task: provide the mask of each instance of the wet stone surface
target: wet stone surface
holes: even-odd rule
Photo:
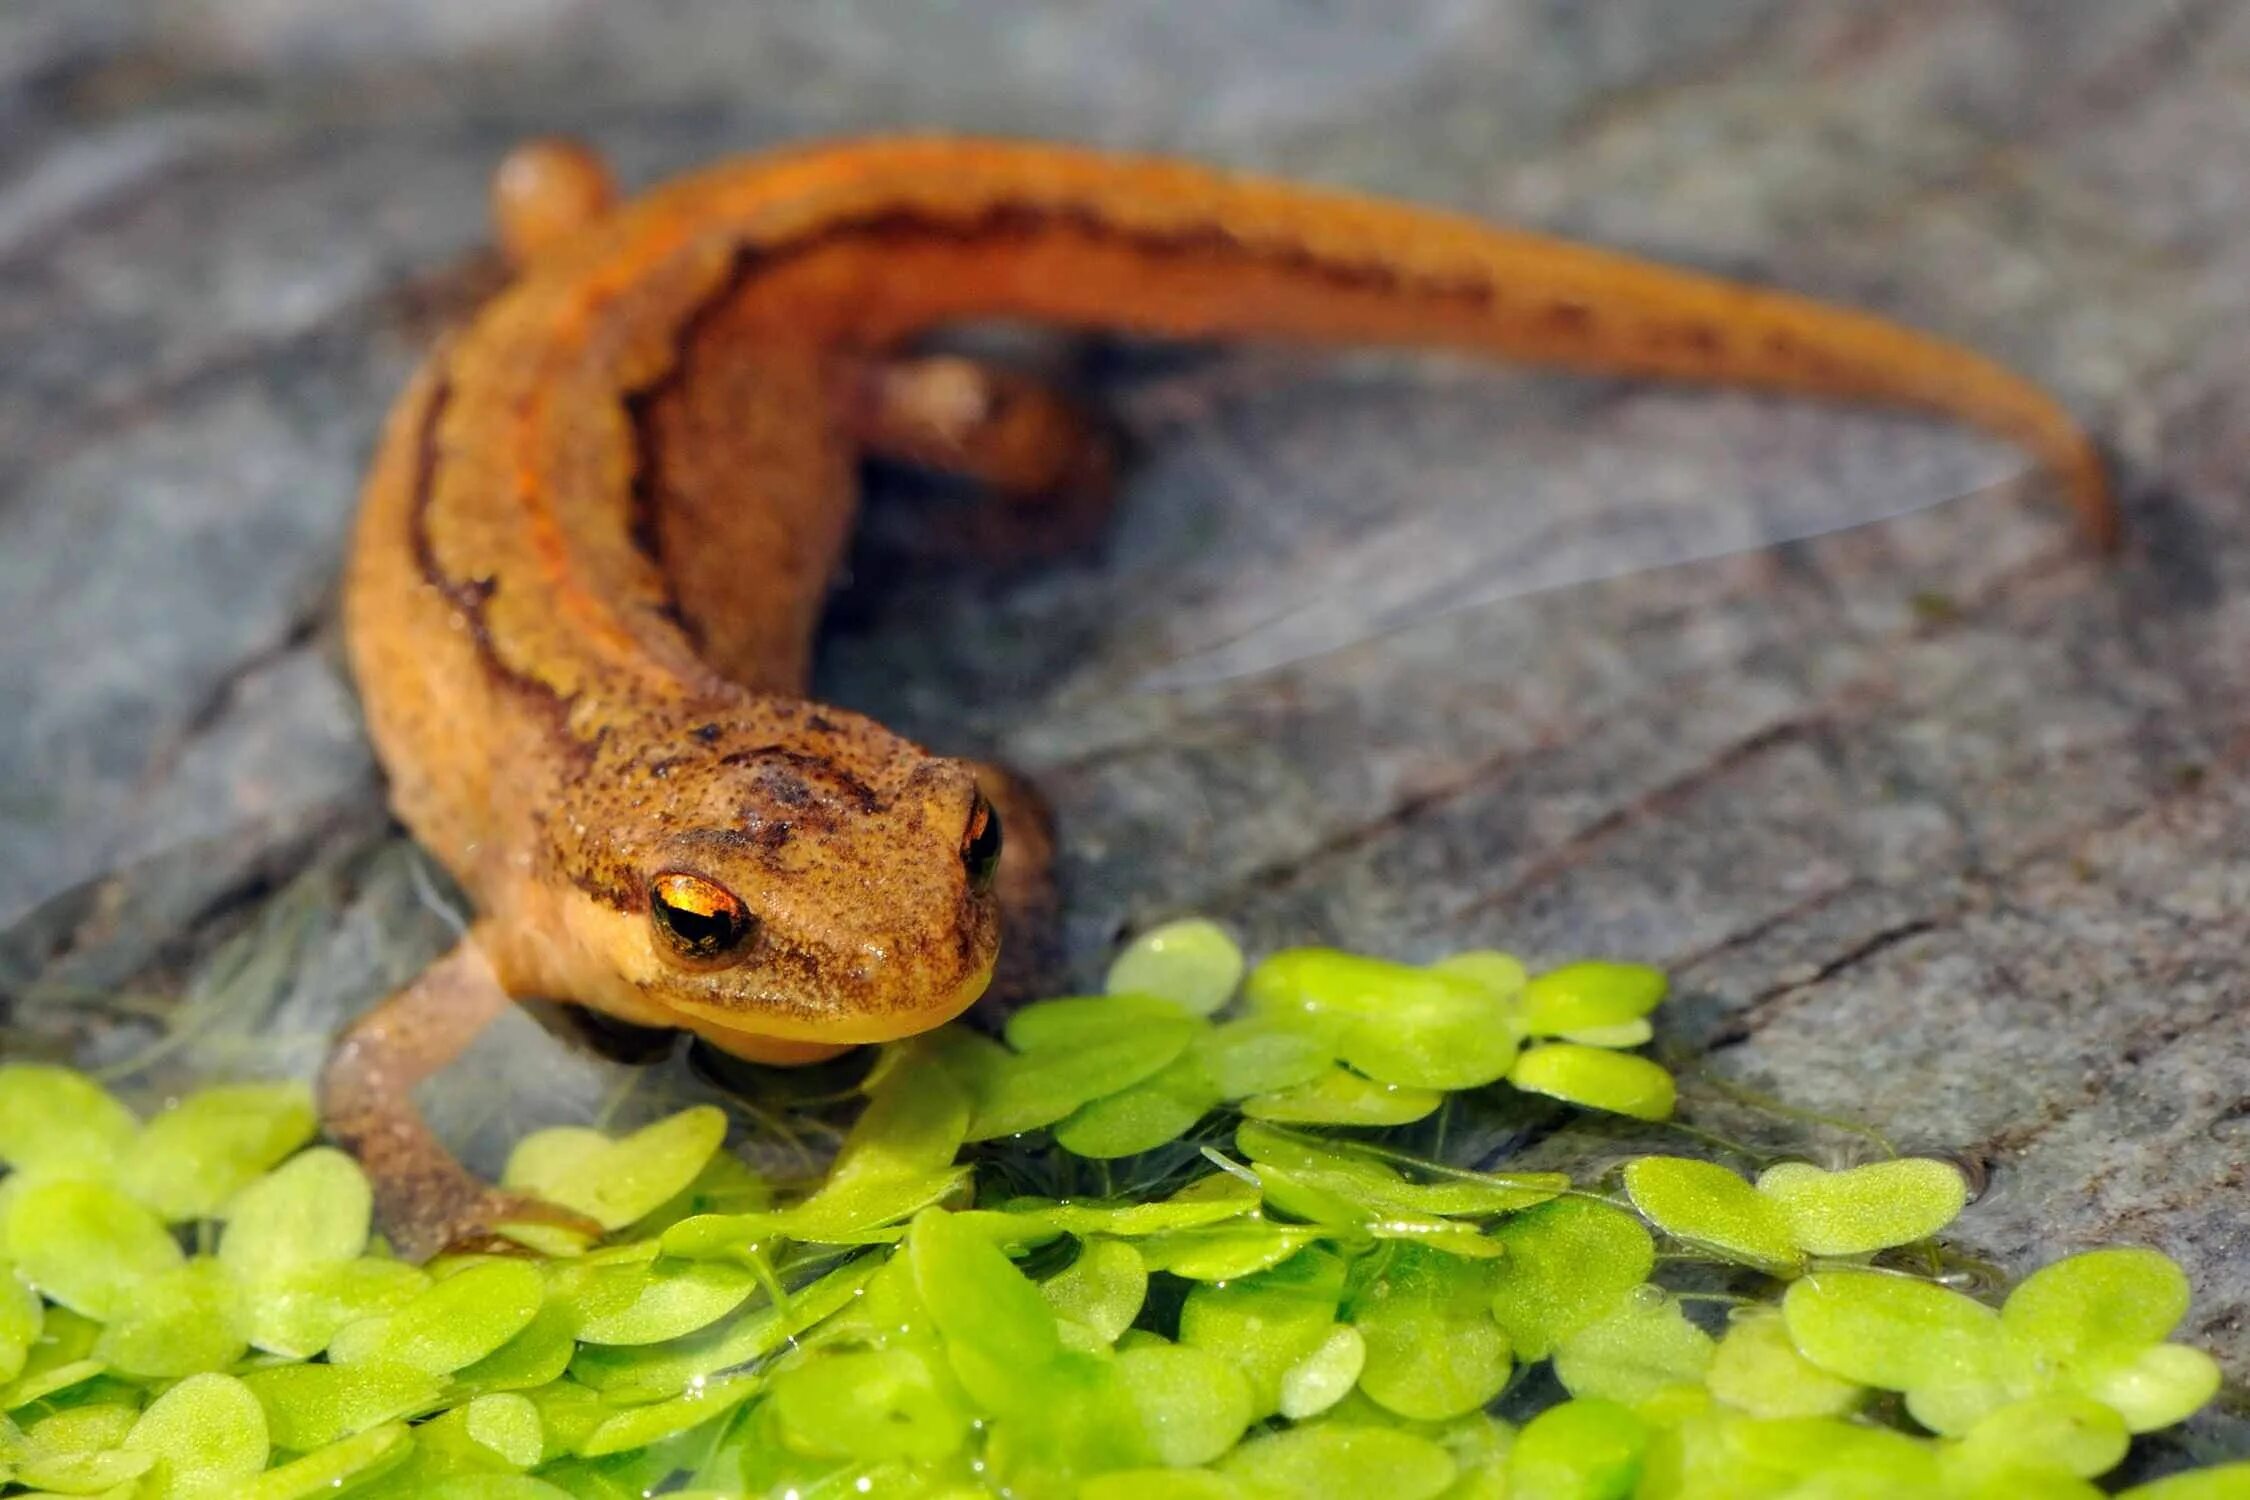
[[[1960,1224],[1966,1246],[2017,1270],[2105,1241],[2151,1243],[2185,1264],[2199,1291],[2183,1332],[2250,1377],[2250,972],[2250,545],[2242,526],[2250,461],[2250,185],[2250,5],[2223,3],[1550,5],[1446,0],[1403,27],[1391,6],[975,4],[898,23],[890,6],[600,8],[563,1],[137,5],[33,2],[0,27],[0,924],[25,1044],[102,1049],[117,995],[210,986],[216,949],[274,1023],[260,1072],[308,1067],[335,1018],[414,970],[445,929],[393,833],[336,658],[332,587],[360,468],[384,408],[419,351],[482,280],[482,174],[514,137],[564,127],[592,136],[634,181],[794,136],[934,125],[1155,147],[1374,189],[1569,232],[1873,307],[1998,353],[2061,392],[2119,452],[2135,544],[2114,566],[2079,556],[2033,475],[1879,526],[1460,610],[1285,669],[1164,694],[1134,685],[1177,647],[1309,595],[1376,618],[1402,557],[1521,586],[1589,508],[1663,502],[1850,517],[1896,508],[1904,455],[1992,478],[1992,452],[1884,419],[1435,362],[1246,351],[1097,351],[1087,363],[1140,451],[1122,516],[1100,554],[1015,578],[866,554],[823,653],[822,691],[946,747],[996,749],[1036,775],[1061,812],[1075,972],[1096,976],[1117,934],[1191,908],[1234,922],[1255,947],[1324,939],[1409,958],[1502,943],[1541,963],[1598,951],[1674,967],[1668,1045],[1716,1076],[1992,1163],[1993,1190]],[[559,1116],[612,1085],[523,1020],[471,1058]],[[911,531],[913,504],[879,499],[877,531]],[[2214,1416],[2199,1440],[2239,1451],[2242,1428]]]

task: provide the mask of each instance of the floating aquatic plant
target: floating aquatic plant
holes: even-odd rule
[[[1413,1123],[1464,1090],[1512,1091],[1645,1122],[1673,1112],[1671,1075],[1639,1053],[1664,980],[1644,966],[1586,963],[1534,975],[1505,953],[1464,954],[1426,969],[1325,950],[1290,950],[1250,969],[1221,928],[1196,920],[1150,932],[1118,957],[1105,995],[1054,999],[1016,1012],[1000,1040],[959,1027],[885,1049],[835,1163],[814,1183],[769,1184],[727,1148],[724,1113],[698,1105],[622,1135],[561,1126],[519,1140],[504,1177],[599,1224],[601,1238],[524,1225],[526,1254],[401,1263],[371,1231],[369,1186],[351,1158],[315,1142],[311,1100],[294,1085],[218,1085],[142,1121],[84,1075],[40,1064],[0,1069],[0,1475],[18,1490],[127,1500],[699,1496],[1399,1497],[1403,1500],[2092,1495],[2136,1435],[2184,1420],[2217,1390],[2214,1361],[2168,1339],[2188,1306],[2179,1268],[2152,1251],[2104,1250],[2055,1261],[1990,1303],[1926,1275],[1925,1246],[1964,1209],[1966,1184],[1949,1162],[1900,1156],[1839,1170],[1781,1162],[1752,1179],[1703,1157],[1646,1155],[1591,1173],[1472,1171],[1416,1157],[1369,1128]],[[2232,1464],[2139,1486],[2139,1500],[2220,1500],[2250,1494],[2250,1465]],[[1029,1195],[1060,1154],[1135,1185],[1092,1194]]]

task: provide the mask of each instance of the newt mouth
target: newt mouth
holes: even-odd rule
[[[802,996],[782,994],[751,997],[738,1004],[719,1005],[683,999],[674,1003],[683,1025],[725,1050],[756,1061],[814,1061],[852,1047],[898,1040],[931,1030],[957,1017],[986,992],[991,982],[995,960],[988,960],[959,983],[932,995],[841,997],[808,1004]]]

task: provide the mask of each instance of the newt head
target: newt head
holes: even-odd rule
[[[702,703],[660,709],[606,734],[592,764],[562,788],[545,820],[544,860],[518,890],[531,909],[520,929],[544,939],[525,964],[541,990],[639,1022],[691,1028],[721,1047],[755,1059],[790,1062],[924,1031],[958,1014],[986,989],[998,951],[1000,914],[993,887],[1002,829],[965,763],[931,755],[861,716],[813,705],[757,698],[751,705]]]

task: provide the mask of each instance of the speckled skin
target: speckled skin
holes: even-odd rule
[[[2091,444],[2051,398],[1980,356],[1860,314],[1421,210],[1136,158],[1028,144],[909,138],[796,150],[695,173],[612,211],[598,164],[573,148],[544,144],[514,158],[500,177],[501,236],[526,273],[423,369],[395,410],[369,480],[346,587],[352,664],[400,817],[471,893],[481,915],[472,936],[498,990],[574,1001],[638,1023],[686,1026],[747,1057],[790,1062],[931,1027],[983,990],[998,952],[1001,896],[971,879],[961,856],[979,787],[973,767],[926,753],[865,718],[802,701],[812,629],[853,520],[853,463],[870,446],[1035,489],[1087,471],[1072,424],[1005,383],[893,378],[892,349],[936,323],[998,314],[1180,337],[1234,334],[1450,348],[1591,370],[1742,384],[1949,412],[2024,444],[2055,468],[2092,536],[2113,540],[2115,515]],[[344,1041],[327,1075],[331,1126],[370,1163],[390,1217],[443,1244],[508,1206],[479,1196],[411,1119],[406,1088],[462,1045],[462,965],[399,995]],[[650,880],[687,870],[737,895],[757,919],[755,938],[723,964],[681,962],[650,917]]]

